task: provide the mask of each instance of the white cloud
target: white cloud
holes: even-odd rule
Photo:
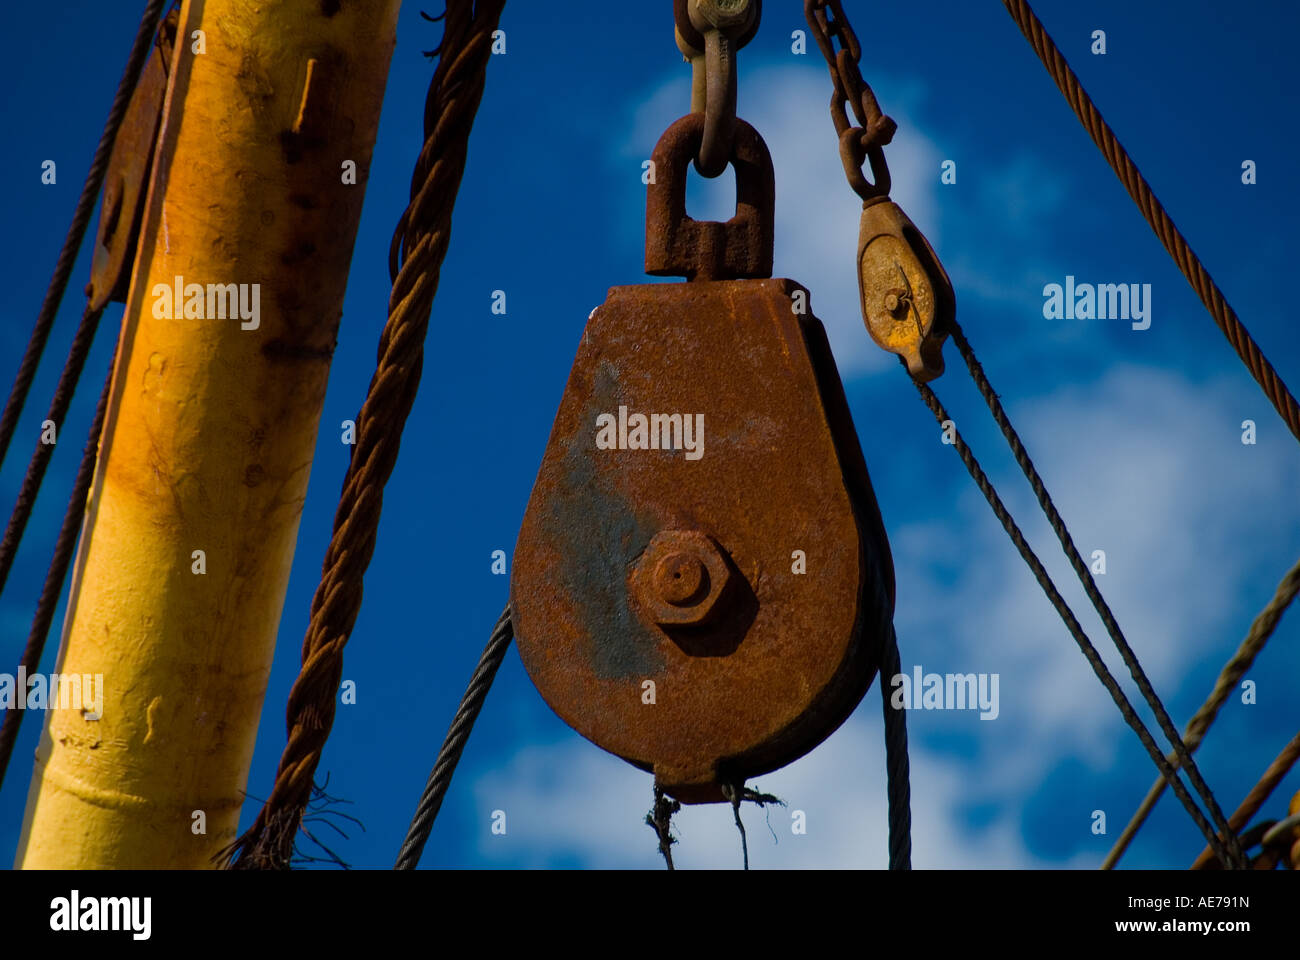
[[[1300,480],[1295,459],[1284,445],[1242,446],[1235,411],[1258,406],[1247,379],[1197,385],[1169,372],[1120,366],[1093,384],[1070,386],[1043,398],[1009,403],[1011,415],[1085,558],[1095,549],[1106,550],[1108,573],[1097,580],[1154,683],[1168,687],[1182,676],[1188,659],[1220,650],[1246,626],[1234,620],[1234,600],[1258,573],[1262,547],[1296,540],[1300,525],[1293,517],[1280,523],[1274,505],[1287,502]],[[1043,635],[1055,636],[1063,629],[1033,580],[1006,570],[996,577],[1010,588],[991,598],[985,563],[1021,565],[983,501],[972,497],[958,504],[957,517],[941,525],[951,534],[963,527],[961,555],[984,560],[964,569],[953,593],[960,604],[990,610],[976,629],[959,632],[974,650],[997,638],[1002,654],[1037,659]],[[1000,447],[979,450],[1005,498],[1098,647],[1109,646],[1070,570],[1015,467],[990,468],[1008,458]],[[1060,716],[1072,726],[1083,705],[1068,692],[1077,685],[1055,683],[1042,686],[1035,713]],[[915,552],[934,540],[936,523],[927,524],[919,541],[906,530],[894,539],[900,576],[923,569],[927,558]],[[900,588],[900,611],[905,623],[911,610],[933,610],[928,597],[904,596],[911,585],[927,590],[923,578]],[[1063,678],[1081,665],[1071,644],[1069,657],[1053,657]],[[1116,654],[1107,658],[1123,673]]]
[[[540,868],[575,857],[590,868],[663,868],[654,832],[641,820],[651,805],[651,777],[575,736],[562,743],[524,748],[506,768],[484,775],[474,786],[476,801],[484,814],[499,808],[508,812],[507,836],[481,836],[478,851],[486,860]],[[884,868],[887,864],[887,805],[877,691],[873,690],[855,717],[812,754],[751,784],[784,799],[789,808],[742,806],[752,868]],[[924,749],[912,752],[913,863],[916,868],[1045,866],[1026,852],[1011,819],[1005,817],[975,832],[954,821],[948,807],[953,798],[970,794],[965,775]],[[738,868],[743,857],[730,806],[714,804],[684,807],[674,818],[674,862],[680,869]],[[807,834],[793,835],[791,810],[805,811]]]

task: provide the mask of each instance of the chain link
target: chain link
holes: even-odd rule
[[[839,0],[804,0],[805,18],[827,63],[834,86],[830,106],[831,114],[838,137],[841,158],[849,184],[865,203],[885,199],[892,183],[882,147],[890,143],[897,127],[892,119],[881,112],[873,91],[863,78],[858,66],[861,55],[861,47]],[[850,122],[845,104],[851,104],[856,125]],[[873,182],[867,181],[863,167],[869,163]],[[840,48],[837,52],[834,42],[838,37]]]
[[[677,44],[693,70],[691,113],[704,113],[706,119],[703,137],[695,162],[696,169],[703,176],[710,178],[720,175],[730,162],[735,133],[737,89],[736,54],[756,33],[761,17],[761,0],[673,0]]]

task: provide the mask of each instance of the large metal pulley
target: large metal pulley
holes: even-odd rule
[[[721,801],[723,787],[781,767],[817,746],[849,716],[872,682],[892,615],[895,588],[889,549],[853,423],[821,323],[811,314],[807,290],[789,279],[769,279],[772,259],[773,175],[768,149],[753,128],[737,120],[730,158],[737,175],[737,215],[725,224],[697,222],[685,215],[685,177],[702,137],[704,118],[695,113],[670,126],[653,153],[658,175],[647,194],[647,272],[690,276],[694,282],[614,287],[587,323],[519,535],[510,594],[519,653],[535,685],[557,714],[589,740],[653,774],[663,789],[685,803]]]

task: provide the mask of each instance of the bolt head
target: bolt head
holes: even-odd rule
[[[732,575],[729,564],[721,547],[707,534],[691,530],[666,530],[654,536],[632,572],[631,593],[652,620],[661,627],[705,624],[726,604],[719,604]]]
[[[707,570],[703,562],[697,557],[685,552],[675,552],[662,557],[655,568],[655,586],[662,601],[677,607],[690,607],[708,593],[709,581]]]

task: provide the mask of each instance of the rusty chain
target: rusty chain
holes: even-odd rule
[[[705,117],[704,135],[694,161],[697,172],[708,178],[717,177],[725,170],[730,160],[736,125],[737,84],[736,54],[756,34],[761,18],[761,0],[674,0],[674,15],[677,45],[692,68],[692,113],[703,113]]]
[[[890,143],[897,128],[896,122],[881,112],[875,94],[863,78],[859,69],[861,47],[839,0],[804,0],[805,18],[827,63],[834,87],[830,105],[831,115],[839,141],[840,155],[850,187],[866,203],[886,198],[892,185],[883,147]],[[845,104],[851,104],[856,125],[850,123]],[[869,162],[873,182],[867,181],[863,168]],[[841,48],[836,52],[834,42],[838,38]]]

